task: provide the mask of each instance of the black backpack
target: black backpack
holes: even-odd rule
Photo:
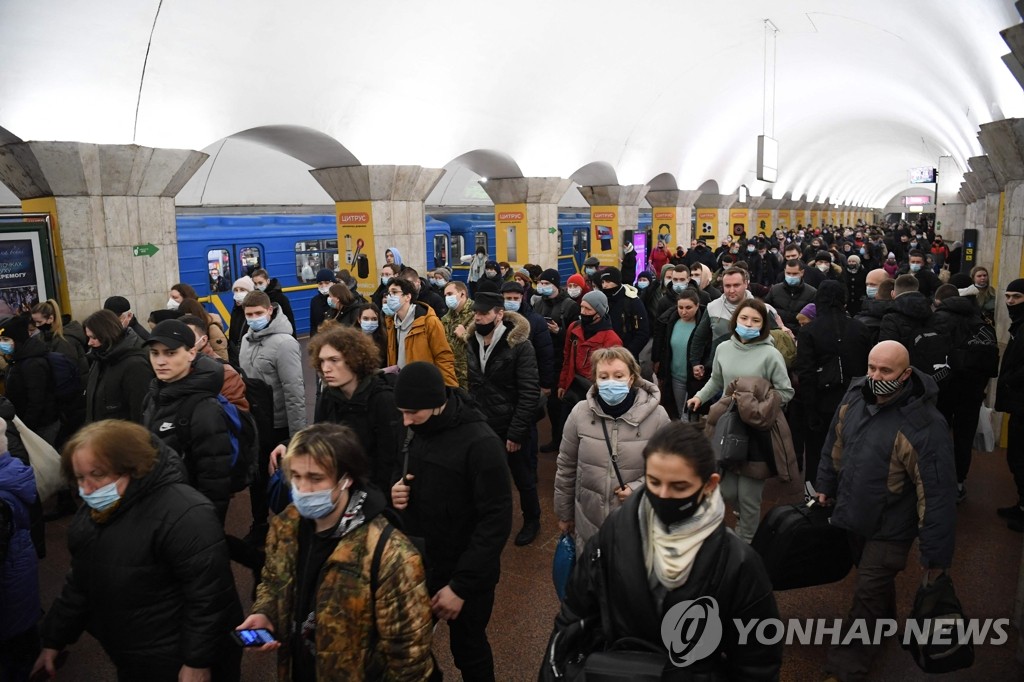
[[[950,354],[950,363],[953,369],[959,373],[988,378],[996,377],[999,372],[999,351],[995,329],[989,324],[984,321],[970,329],[970,337]]]
[[[231,489],[233,493],[242,491],[249,486],[256,477],[256,469],[258,465],[259,432],[253,415],[248,411],[240,409],[219,393],[215,398],[226,423],[231,445]],[[190,423],[196,406],[211,396],[200,394],[193,394],[183,400],[175,424],[178,436],[179,447],[183,450],[189,447],[191,443]],[[183,457],[187,454],[181,451]]]
[[[909,347],[910,362],[913,367],[932,377],[938,384],[943,381],[951,374],[950,359],[951,341],[948,335],[923,325],[913,333]]]
[[[53,395],[59,408],[75,402],[84,395],[84,389],[76,362],[63,353],[51,351],[45,355],[50,368],[50,372],[53,383]]]

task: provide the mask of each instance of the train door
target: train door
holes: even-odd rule
[[[488,242],[488,235],[486,231],[478,230],[474,232],[474,240],[475,240],[473,252],[474,254],[478,248],[483,247],[488,254],[494,254],[496,246],[492,249]],[[492,258],[498,258],[495,254]]]
[[[215,245],[207,247],[206,256],[208,276],[207,281],[207,292],[198,292],[209,297],[209,303],[227,324],[230,313],[234,305],[232,290],[232,285],[235,280],[243,276],[251,276],[254,271],[263,267],[264,257],[262,245],[250,243]]]
[[[590,250],[589,238],[590,238],[590,227],[578,227],[573,229],[572,246],[572,253],[574,260],[574,265],[577,272],[582,270],[584,260],[589,256]]]

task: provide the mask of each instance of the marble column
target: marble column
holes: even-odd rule
[[[730,208],[736,203],[738,198],[736,194],[727,195],[708,193],[702,193],[697,199],[695,203],[697,218],[696,225],[697,237],[705,239],[709,247],[713,250],[722,244],[722,239],[727,235],[731,235],[729,216]]]
[[[602,242],[607,240],[598,240],[591,236],[590,253],[600,259],[603,265],[619,265],[621,261],[622,234],[626,231],[634,231],[638,228],[639,207],[649,189],[649,185],[605,185],[603,186],[579,186],[579,192],[591,207],[616,207],[617,224],[612,225],[610,249],[602,249]]]
[[[558,232],[558,203],[572,184],[572,180],[555,177],[531,177],[527,178],[491,178],[480,184],[495,204],[526,204],[528,251],[525,258],[520,257],[518,262],[538,264],[544,268],[558,268],[560,251]]]
[[[969,220],[967,227],[979,230],[976,257],[976,263],[991,267],[996,257],[996,238],[999,227],[998,223],[1001,183],[988,156],[971,157],[967,162],[982,194],[975,197],[975,214],[973,221]]]
[[[151,310],[164,307],[170,286],[179,281],[174,197],[208,157],[199,151],[142,147],[137,145],[104,145],[81,142],[55,141],[51,142],[17,142],[0,146],[0,180],[22,200],[23,211],[50,214],[52,243],[59,284],[57,297],[64,310],[80,319],[100,308],[104,300],[111,295],[124,295],[143,320]],[[152,244],[157,250],[154,255],[135,256],[133,246]]]

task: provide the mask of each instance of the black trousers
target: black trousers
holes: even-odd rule
[[[967,477],[971,462],[973,444],[978,425],[980,408],[984,400],[986,384],[975,380],[948,381],[948,385],[940,389],[937,406],[952,431],[953,445],[958,483],[963,483]]]
[[[567,414],[567,410],[564,410],[563,401],[557,398],[556,394],[557,390],[556,385],[547,401],[547,412],[551,426],[551,442],[555,444],[556,448],[559,447]]]
[[[250,501],[254,526],[265,526],[269,524],[269,510],[267,490],[269,479],[268,469],[270,452],[281,442],[287,442],[289,438],[289,432],[288,427],[279,427],[272,430],[265,438],[261,432],[260,437],[259,458],[256,475],[250,487]]]
[[[450,634],[450,646],[455,665],[460,671],[465,682],[491,682],[495,681],[493,655],[487,636],[486,629],[492,612],[494,601],[494,590],[467,596],[458,618],[448,622]]]
[[[807,426],[803,430],[803,441],[805,449],[805,464],[804,469],[805,481],[808,481],[816,485],[816,477],[821,458],[822,450],[827,437],[827,432],[828,423],[825,423],[825,430],[813,430]]]
[[[1008,421],[1007,462],[1017,488],[1020,504],[1024,505],[1024,413],[1010,413]]]
[[[520,495],[520,504],[525,520],[539,520],[541,513],[537,488],[538,445],[537,429],[534,425],[529,436],[517,452],[507,452],[508,463],[514,483]]]

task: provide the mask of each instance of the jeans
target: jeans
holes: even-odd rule
[[[672,389],[680,419],[687,419],[686,401],[688,396],[687,389],[687,381],[686,377],[680,378],[672,375],[671,380]]]
[[[739,520],[736,527],[736,533],[744,542],[750,543],[760,523],[761,518],[760,514],[763,489],[765,481],[727,471],[723,474],[720,485],[721,492],[724,500],[740,513]]]

